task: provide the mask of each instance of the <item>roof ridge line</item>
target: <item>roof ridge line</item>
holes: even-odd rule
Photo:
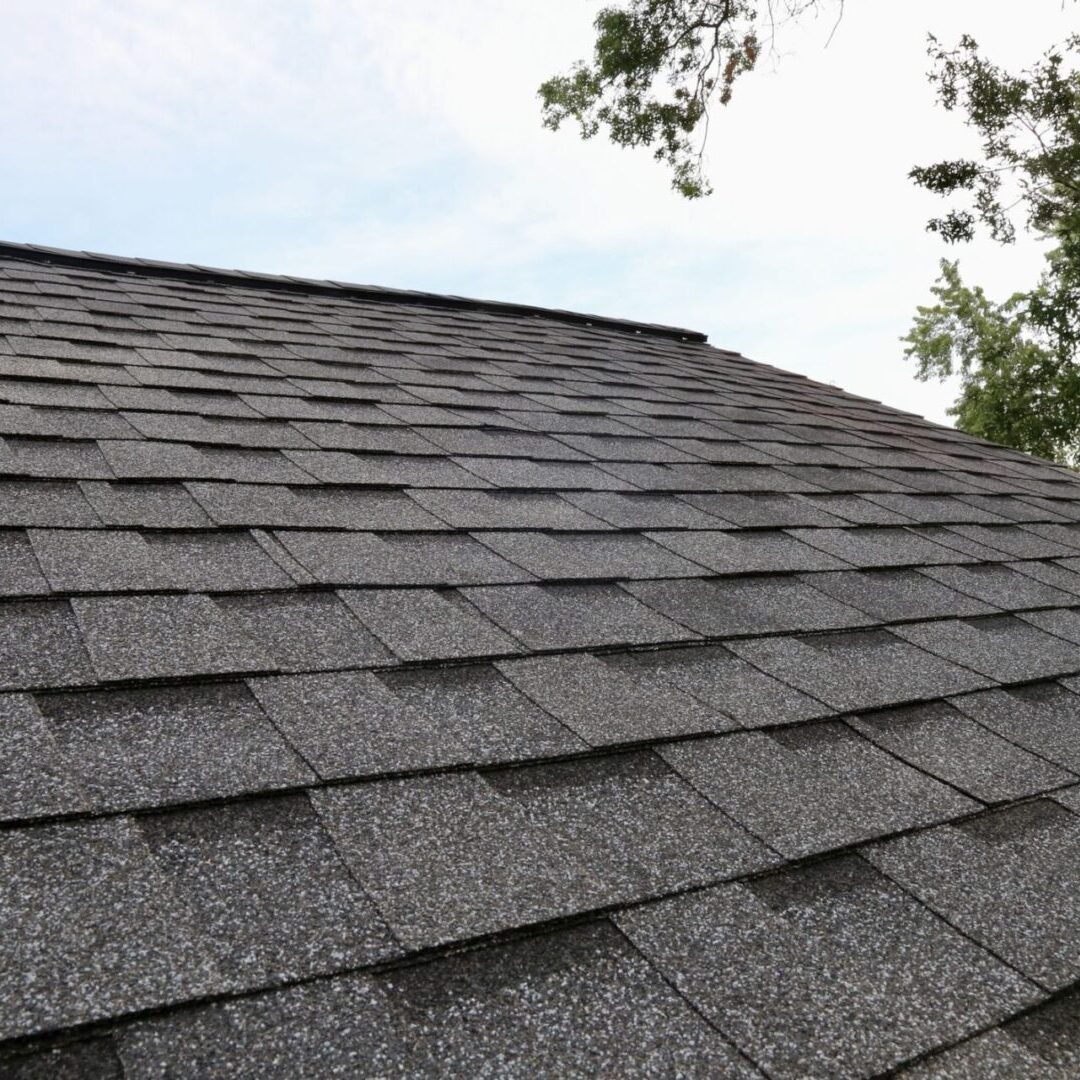
[[[305,293],[312,293],[455,310],[475,310],[494,314],[543,318],[578,326],[615,330],[640,335],[704,344],[708,341],[706,333],[677,327],[523,304],[462,297],[454,295],[368,285],[325,279],[315,279],[103,254],[0,240],[0,255],[39,263],[132,273],[136,272],[173,279]]]

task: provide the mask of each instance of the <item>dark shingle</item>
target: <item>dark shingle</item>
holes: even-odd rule
[[[357,454],[331,451],[285,451],[285,456],[316,479],[327,483],[414,487],[480,488],[491,486],[487,482],[449,460],[433,457]]]
[[[1008,968],[960,935],[854,856],[789,871],[750,885],[727,885],[617,915],[616,922],[686,998],[772,1076],[782,1078],[869,1075],[974,1032],[1035,1000],[1035,989]]]
[[[248,986],[335,971],[379,961],[400,952],[375,908],[343,865],[305,796],[294,795],[235,804],[222,808],[176,812],[138,818],[139,831],[174,889],[192,910],[216,962]]]
[[[202,528],[212,525],[211,520],[180,484],[97,482],[86,481],[80,485],[82,492],[106,525],[151,528]],[[82,521],[69,519],[61,523],[69,527],[81,525]],[[62,524],[57,521],[47,521],[34,524]]]
[[[648,536],[679,554],[720,574],[833,570],[845,568],[847,564],[804,543],[787,533],[778,530],[746,532],[699,531],[673,532],[649,532]]]
[[[0,604],[0,689],[20,689],[68,686],[93,682],[94,678],[89,659],[70,606],[65,600]]]
[[[565,498],[555,494],[512,491],[476,491],[441,489],[418,489],[409,491],[408,496],[426,510],[452,527],[466,529],[521,529],[536,528],[596,530],[603,527],[602,521],[580,510]],[[396,523],[395,528],[404,527]]]
[[[1072,775],[975,723],[947,702],[942,701],[855,717],[849,721],[853,727],[879,746],[926,773],[950,784],[978,799],[988,802],[1008,801],[1035,794],[1071,782]]]
[[[558,656],[533,658],[500,662],[497,667],[517,688],[593,746],[598,746],[706,732],[721,731],[733,726],[730,719],[687,694],[673,684],[663,684],[637,676],[632,667],[614,666],[588,654],[566,654]]]
[[[743,870],[764,867],[773,859],[762,846],[712,809],[655,758],[645,754],[624,758],[552,765],[483,776],[473,773],[327,789],[313,796],[350,867],[366,885],[397,935],[413,946],[460,939],[716,879]]]
[[[856,567],[865,568],[900,566],[919,566],[970,561],[967,556],[926,539],[916,533],[900,528],[863,528],[859,529],[791,529],[791,535]]]
[[[37,701],[68,774],[85,794],[79,804],[98,810],[114,810],[161,805],[297,785],[314,780],[313,774],[282,740],[245,687],[238,683],[201,686],[39,695]]]
[[[958,825],[946,825],[906,837],[894,838],[868,850],[868,859],[957,928],[1048,989],[1060,989],[1075,980],[1080,969],[1080,819],[1058,804],[1043,799],[990,812]]]
[[[48,594],[49,588],[26,534],[21,530],[0,530],[0,596],[30,596]]]
[[[935,823],[977,809],[977,804],[883,752],[844,725],[834,722],[779,730],[771,733],[747,732],[663,748],[662,756],[705,796],[758,837],[789,858],[798,858],[918,826]]]
[[[949,616],[955,617],[988,614],[995,610],[983,602],[964,595],[930,578],[916,569],[849,571],[814,575],[810,580],[814,588],[866,613],[878,621],[887,623],[900,620]]]
[[[0,474],[16,475],[52,479],[110,479],[113,475],[112,470],[96,444],[90,441],[63,441],[40,438],[18,438],[9,436],[0,439]]]
[[[7,961],[0,970],[0,1036],[9,1037],[159,1005],[181,998],[214,992],[229,986],[229,980],[216,969],[199,926],[172,890],[131,821],[124,819],[102,819],[0,833],[0,946]]]
[[[986,678],[919,649],[882,630],[798,637],[783,637],[732,642],[729,647],[737,654],[768,673],[842,710],[855,710],[943,696],[988,686]]]
[[[136,597],[101,597],[72,600],[72,605],[98,677],[103,680],[139,679],[252,671],[273,669],[274,661],[206,596],[140,596]]]
[[[98,516],[84,498],[76,484],[68,481],[0,480],[0,526],[39,526],[62,525],[70,527],[94,526],[101,523]]]
[[[104,457],[117,477],[128,479],[230,480],[257,483],[311,483],[312,476],[298,468],[277,451],[197,447],[181,443],[104,440],[98,444]]]
[[[844,520],[816,506],[812,497],[783,494],[744,495],[740,494],[685,495],[686,502],[732,525],[747,527],[835,526],[844,524]]]
[[[627,590],[655,610],[706,636],[727,636],[782,631],[804,631],[866,626],[872,621],[864,614],[823,594],[804,581],[788,577],[754,578],[714,580],[633,582],[626,585]]]
[[[948,620],[904,625],[895,628],[896,634],[924,649],[1000,681],[1022,681],[1062,674],[1071,674],[1080,670],[1080,655],[1074,645],[1054,637],[1010,614],[961,620]]]
[[[717,519],[696,508],[677,496],[668,494],[654,495],[646,494],[595,492],[569,492],[565,497],[570,503],[598,519],[620,528],[649,529],[680,528],[712,528],[717,526]]]
[[[322,583],[334,585],[456,585],[525,581],[532,580],[532,575],[506,561],[474,539],[465,535],[344,533],[294,531],[275,534],[283,546]]]
[[[687,640],[697,635],[655,613],[615,585],[533,585],[462,589],[463,594],[496,624],[532,649],[565,648]]]
[[[445,486],[483,487],[492,485],[507,489],[521,488],[538,489],[612,491],[632,490],[635,485],[585,462],[566,462],[534,461],[522,458],[459,457],[455,461],[479,479],[472,484],[450,485]],[[415,486],[437,486],[422,484]]]
[[[499,629],[456,592],[421,589],[395,590],[342,590],[340,596],[357,618],[402,660],[446,659],[512,653],[519,650],[519,644]]]
[[[1003,609],[1010,610],[1029,608],[1062,606],[1075,602],[1076,596],[1052,587],[1003,564],[977,564],[965,566],[940,566],[924,568],[923,573],[954,589]]]

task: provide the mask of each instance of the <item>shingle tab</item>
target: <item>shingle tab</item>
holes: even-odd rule
[[[859,859],[851,856],[785,872],[752,885],[726,885],[617,915],[617,924],[689,1001],[772,1076],[784,1078],[874,1074],[947,1042],[957,1041],[1035,1000],[1034,988],[986,952],[968,941]]]
[[[778,530],[746,532],[699,531],[671,532],[649,532],[650,537],[679,554],[720,574],[734,574],[772,572],[821,571],[842,569],[850,565],[815,548],[784,532]]]
[[[883,569],[816,574],[809,580],[815,589],[864,612],[878,622],[889,623],[902,620],[949,616],[955,617],[989,614],[997,610],[980,600],[965,595],[937,581],[916,569]]]
[[[1043,799],[990,812],[958,825],[948,825],[905,837],[892,838],[869,850],[868,859],[957,928],[1048,989],[1060,989],[1076,979],[1080,961],[1080,819],[1056,803]]]
[[[707,798],[786,857],[797,858],[860,842],[871,838],[942,821],[976,809],[978,804],[885,753],[841,723],[833,722],[766,733],[746,732],[664,748],[660,754]]]
[[[67,601],[27,601],[0,605],[0,689],[21,689],[78,685],[94,681],[94,674],[73,613]]]
[[[38,695],[37,704],[49,724],[50,736],[67,775],[82,794],[62,809],[118,810],[165,805],[298,785],[315,779],[311,771],[290,749],[242,684],[216,684],[201,686]]]
[[[483,776],[475,773],[329,789],[314,794],[315,802],[350,866],[367,887],[397,935],[412,946],[466,938],[710,880],[769,864],[773,859],[759,843],[729,823],[653,757],[642,755],[621,759],[552,765]]]

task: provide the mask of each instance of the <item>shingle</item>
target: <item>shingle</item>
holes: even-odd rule
[[[119,408],[142,410],[159,410],[175,413],[185,413],[203,416],[224,416],[245,419],[258,419],[262,415],[231,391],[192,391],[130,386],[107,386],[102,388],[103,393]]]
[[[817,507],[811,497],[783,494],[760,494],[754,495],[736,494],[684,495],[686,502],[732,525],[744,527],[839,526],[845,521]]]
[[[823,494],[804,496],[806,503],[822,512],[832,515],[837,519],[831,522],[792,522],[793,525],[814,525],[823,524],[832,527],[841,526],[844,521],[860,525],[901,526],[909,524],[912,520],[906,515],[900,514],[879,504],[874,495],[836,494]]]
[[[534,461],[525,458],[461,457],[455,458],[458,464],[483,481],[464,486],[482,487],[492,484],[501,488],[552,489],[610,491],[632,490],[635,486],[587,462],[568,462]]]
[[[77,598],[71,602],[98,677],[103,680],[139,679],[266,670],[274,669],[274,661],[206,596],[150,596]]]
[[[790,530],[791,535],[854,566],[862,568],[901,566],[920,566],[938,563],[953,563],[970,561],[967,557],[953,550],[934,543],[917,534],[901,528],[862,528],[858,529],[802,529]]]
[[[50,726],[37,709],[29,695],[0,694],[0,819],[14,819],[45,815],[84,808],[87,802],[84,790],[68,768]]]
[[[869,500],[923,524],[945,524],[968,523],[995,524],[1004,523],[1012,519],[1011,515],[1004,516],[991,510],[987,504],[978,501],[978,496],[954,496],[927,494],[912,495],[883,493],[867,495]]]
[[[314,779],[312,772],[284,742],[242,683],[41,695],[37,699],[67,772],[86,795],[81,801],[86,807],[101,811],[155,806],[297,785]]]
[[[72,1044],[49,1047],[7,1058],[0,1058],[0,1065],[6,1080],[123,1080],[122,1068],[111,1039],[107,1037]]]
[[[681,528],[712,528],[717,526],[717,520],[674,495],[629,494],[600,492],[569,492],[563,497],[575,506],[598,519],[619,528],[648,529]]]
[[[138,818],[139,830],[172,886],[194,913],[216,962],[247,986],[341,970],[383,960],[400,952],[375,908],[345,868],[305,795],[292,795],[205,809],[159,814]]]
[[[80,486],[83,494],[106,525],[149,528],[200,528],[210,526],[212,521],[179,483],[133,483],[84,481]],[[81,520],[67,520],[62,522],[48,521],[39,524],[61,524],[71,527],[83,524]]]
[[[986,802],[1010,801],[1046,791],[1072,781],[1072,774],[1026,751],[974,722],[947,702],[943,701],[854,717],[848,722],[870,740],[918,769]]]
[[[847,564],[806,544],[782,531],[732,532],[713,531],[649,532],[648,536],[679,554],[721,574],[817,570],[832,570],[846,568]]]
[[[10,379],[0,379],[0,398],[13,403],[69,408],[101,409],[109,407],[110,401],[103,391],[94,386],[75,383],[59,383],[35,382]]]
[[[546,533],[530,531],[484,531],[475,538],[512,563],[545,580],[622,578],[628,579],[694,576],[702,572],[702,567],[679,557],[640,534],[622,533]]]
[[[1080,681],[1069,679],[1063,683],[1049,682],[1000,690],[994,689],[953,698],[952,703],[965,714],[1009,741],[1075,773],[1080,773],[1080,696],[1068,687],[1080,688]]]
[[[302,985],[268,996],[204,1007],[186,1014],[150,1020],[123,1031],[119,1044],[127,1076],[138,1079],[160,1070],[171,1075],[211,1066],[221,1075],[279,1080],[316,1075],[485,1075],[494,1068],[506,1076],[670,1075],[750,1080],[757,1075],[654,971],[610,924],[598,923],[377,975],[349,976]]]
[[[24,530],[0,530],[0,596],[30,596],[48,594],[49,588]]]
[[[421,589],[373,589],[369,590],[342,590],[340,596],[360,621],[402,660],[445,659],[514,653],[521,647],[456,592]]]
[[[433,457],[361,454],[333,451],[285,451],[285,457],[317,479],[326,483],[375,485],[408,487],[484,488],[490,485],[454,462],[443,458]]]
[[[949,526],[946,531],[958,538],[969,540],[1000,551],[1014,558],[1051,558],[1077,555],[1077,543],[1073,541],[1066,545],[1020,526],[1010,525],[994,526],[972,525]]]
[[[487,668],[413,674],[411,685],[389,686],[370,672],[354,672],[251,680],[252,690],[276,724],[324,779],[409,771],[452,764],[505,760],[571,751],[578,743],[568,732],[521,697],[493,671]]]
[[[519,690],[593,746],[598,746],[725,730],[734,725],[728,717],[688,695],[673,684],[665,684],[638,677],[632,668],[614,666],[588,654],[564,654],[559,656],[503,661],[496,666]]]
[[[358,425],[339,421],[297,422],[292,426],[305,437],[304,444],[335,450],[369,451],[400,454],[439,454],[439,448],[415,431],[385,423],[387,418],[383,417],[383,424]]]
[[[911,624],[895,627],[896,634],[924,649],[1000,681],[1023,681],[1061,674],[1072,674],[1080,669],[1080,655],[1074,645],[1054,637],[1012,615],[994,615],[970,619]]]
[[[650,754],[543,766],[482,776],[472,773],[326,789],[312,796],[347,862],[368,889],[400,939],[413,946],[463,939],[708,881],[769,864],[772,858],[759,843],[729,823]]]
[[[31,476],[52,479],[110,479],[114,474],[94,442],[73,440],[67,441],[6,436],[0,439],[0,474]]]
[[[740,656],[766,672],[842,710],[856,710],[944,696],[988,686],[988,679],[915,647],[883,630],[793,637],[784,637],[730,642],[729,647]]]
[[[509,563],[474,539],[466,535],[390,533],[336,533],[293,531],[276,533],[277,538],[290,554],[326,585],[462,585],[532,580],[531,574]]]
[[[424,427],[421,432],[425,438],[449,454],[460,455],[477,455],[512,458],[532,458],[540,461],[551,460],[585,461],[586,455],[560,441],[541,434],[504,430],[487,430],[457,426],[444,428],[434,427]]]
[[[995,609],[979,600],[966,596],[932,579],[916,569],[883,569],[819,574],[808,579],[814,588],[866,613],[878,621],[887,623],[907,619],[990,614]]]
[[[868,850],[867,858],[954,926],[1045,987],[1058,990],[1075,980],[1080,969],[1080,818],[1050,800],[1042,799],[989,812],[957,825],[946,825],[910,836],[894,838]]]
[[[688,581],[631,582],[626,585],[628,591],[655,610],[708,637],[858,627],[872,622],[866,615],[819,592],[804,581],[788,577],[753,577],[724,579],[699,579]]]
[[[807,485],[797,490],[830,491],[847,493],[886,492],[906,492],[912,489],[906,481],[887,474],[887,470],[874,470],[870,468],[851,468],[792,464],[782,466],[779,470],[792,480]]]
[[[814,492],[822,490],[817,484],[805,481],[772,467],[745,465],[676,465],[670,466],[642,463],[624,464],[612,463],[602,465],[603,470],[623,482],[624,487],[631,485],[646,491],[677,491],[710,493],[729,492]]]
[[[906,1080],[1014,1080],[1018,1077],[1039,1077],[1043,1080],[1068,1080],[1068,1074],[1054,1070],[1050,1063],[1012,1038],[1002,1028],[995,1028],[916,1063],[896,1074]]]
[[[1073,644],[1080,644],[1080,610],[1072,607],[1059,609],[1024,612],[1020,617],[1021,621]]]
[[[1009,568],[1036,580],[1057,590],[1063,590],[1073,597],[1080,596],[1080,575],[1077,571],[1080,563],[1069,560],[1052,561],[1046,560],[1026,560],[1004,564]],[[1066,604],[1074,601],[1064,600]]]
[[[260,483],[311,483],[312,477],[291,463],[278,451],[198,447],[180,443],[104,440],[99,443],[101,450],[117,477],[128,479],[205,479],[232,480]]]
[[[677,687],[745,727],[750,728],[790,723],[827,715],[833,712],[828,706],[773,678],[718,645],[609,655],[606,661],[651,683]]]
[[[75,483],[66,481],[0,480],[0,526],[58,526],[81,527],[101,524],[98,516],[86,501]]]
[[[974,1032],[1035,1000],[1035,988],[934,916],[858,858],[851,856],[788,871],[749,885],[726,885],[617,915],[617,924],[687,999],[752,1059],[777,1078],[867,1076]]]
[[[462,590],[464,596],[500,627],[533,649],[565,648],[687,640],[697,636],[655,613],[615,585],[591,584],[467,588]]]
[[[536,493],[517,491],[480,491],[437,489],[416,489],[409,492],[407,496],[452,527],[465,529],[510,528],[522,529],[537,528],[594,530],[603,528],[603,522],[578,509],[564,498],[553,493]]]
[[[171,889],[130,820],[104,819],[0,833],[0,946],[7,961],[0,969],[0,1036],[9,1037],[159,1005],[176,999],[214,992],[229,987],[229,980],[215,969],[199,927]]]
[[[89,659],[69,604],[65,601],[27,601],[0,605],[0,689],[21,689],[75,685],[95,681]]]
[[[218,606],[258,644],[274,660],[274,666],[284,671],[302,671],[350,667],[392,659],[390,652],[354,618],[335,595],[325,592],[289,591],[285,592],[266,592],[248,596],[224,596],[217,599]]]
[[[798,858],[920,826],[926,826],[976,809],[978,804],[885,753],[841,723],[830,722],[768,732],[744,732],[662,748],[661,755],[700,792],[755,835],[788,858]]]
[[[271,420],[253,419],[212,418],[176,413],[126,412],[122,415],[146,438],[204,444],[215,444],[255,448],[311,448],[316,445],[291,425]]]
[[[969,566],[926,567],[923,573],[959,591],[1006,610],[1067,605],[1076,601],[1076,596],[1040,582],[1003,564],[978,564]]]

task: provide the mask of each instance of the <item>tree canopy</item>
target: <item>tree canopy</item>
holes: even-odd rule
[[[931,81],[942,109],[959,113],[981,141],[979,157],[949,159],[911,169],[913,183],[951,201],[945,212],[926,226],[952,246],[973,239],[981,230],[998,243],[1012,244],[1020,228],[1046,244],[1045,268],[1035,285],[997,302],[963,280],[958,261],[942,260],[932,304],[920,306],[904,342],[921,380],[959,377],[960,393],[950,412],[964,431],[1080,467],[1080,74],[1075,61],[1080,52],[1080,34],[1051,49],[1031,68],[1012,74],[986,59],[969,35],[949,49],[930,36]],[[540,89],[544,125],[553,129],[573,120],[586,140],[603,131],[617,146],[649,148],[671,171],[673,188],[690,199],[711,193],[702,158],[712,105],[729,103],[737,80],[753,69],[785,23],[812,14],[841,16],[844,0],[730,0],[627,0],[599,11],[593,59],[545,82]]]

